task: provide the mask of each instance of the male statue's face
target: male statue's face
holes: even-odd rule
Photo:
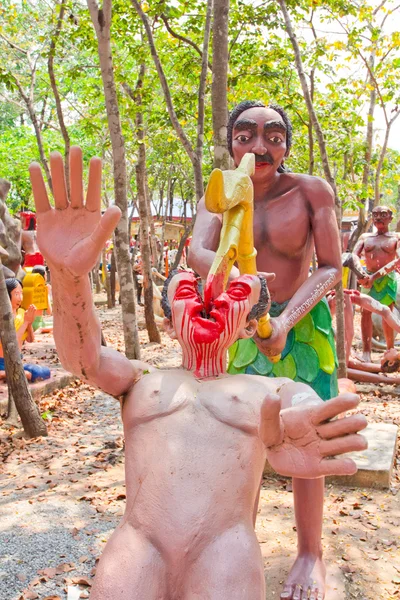
[[[389,208],[384,206],[379,206],[373,209],[372,214],[373,223],[379,232],[384,232],[388,231],[389,225],[392,220],[392,214]]]
[[[262,107],[253,107],[242,112],[234,124],[232,135],[232,148],[235,165],[238,166],[245,153],[254,153],[256,161],[255,172],[252,178],[253,182],[262,181],[275,174],[287,155],[286,134],[286,126],[280,114],[273,109]]]
[[[248,315],[253,305],[258,302],[261,287],[259,277],[251,275],[245,275],[236,279],[231,283],[226,291],[221,294],[213,301],[211,310],[207,316],[204,303],[198,291],[195,276],[189,273],[181,273],[173,277],[169,285],[168,292],[172,315],[172,324],[177,338],[182,347],[190,347],[196,344],[210,344],[217,342],[218,347],[225,344],[229,345],[239,337],[240,331],[245,329]]]

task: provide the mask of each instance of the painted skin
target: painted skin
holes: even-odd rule
[[[366,426],[365,418],[360,415],[329,422],[336,415],[357,405],[358,397],[350,395],[323,403],[308,386],[285,379],[227,375],[217,370],[212,377],[197,377],[186,369],[159,371],[139,361],[131,361],[112,348],[100,346],[100,327],[94,310],[88,274],[119,219],[119,210],[113,206],[100,216],[101,162],[92,158],[86,206],[83,204],[81,151],[76,148],[70,148],[71,203],[66,196],[62,156],[54,152],[50,160],[56,209],[50,208],[39,164],[35,163],[29,168],[38,216],[38,242],[52,273],[54,309],[54,334],[59,355],[65,367],[108,393],[123,397],[122,415],[126,444],[126,479],[127,503],[124,518],[110,539],[100,561],[91,595],[91,600],[264,600],[266,592],[261,556],[253,528],[252,518],[266,455],[279,472],[309,477],[333,473],[353,473],[356,465],[349,459],[325,459],[334,455],[365,447],[365,440],[355,433]],[[195,321],[200,302],[195,296],[195,284],[186,274],[177,276],[171,281],[168,294],[172,310],[171,334],[182,336],[184,365],[189,359],[185,351],[194,329],[201,338],[210,334],[204,323]],[[260,279],[252,275],[231,288],[231,298],[218,298],[216,308],[231,325],[232,335],[251,336],[257,322],[247,322],[248,311],[260,295]],[[231,341],[224,328],[217,341],[226,349]],[[199,374],[211,370],[199,364]],[[193,320],[187,324],[185,315],[190,312]]]
[[[270,108],[254,107],[242,112],[234,125],[232,143],[234,163],[237,167],[245,153],[252,152],[256,157],[256,170],[252,178],[254,189],[254,245],[257,251],[257,267],[260,272],[276,273],[275,279],[268,282],[272,300],[280,303],[290,301],[280,317],[271,319],[273,332],[270,338],[262,340],[255,334],[254,339],[259,349],[267,356],[279,355],[285,346],[288,329],[296,323],[341,279],[341,257],[338,231],[334,209],[334,198],[330,186],[320,178],[292,173],[279,173],[278,169],[288,156],[284,123],[280,114]],[[308,481],[293,479],[293,487],[296,521],[298,536],[298,555],[283,588],[281,599],[303,600],[307,598],[325,598],[325,567],[322,557],[321,541],[324,497],[324,484],[322,480]],[[208,213],[203,200],[199,202],[188,262],[205,280],[212,263],[220,240],[221,220],[218,215]],[[318,268],[309,278],[309,268],[315,246]],[[239,271],[232,269],[232,277],[236,277]]]

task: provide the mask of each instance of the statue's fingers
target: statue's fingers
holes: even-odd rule
[[[40,165],[36,162],[32,162],[29,167],[30,178],[31,182],[34,199],[37,213],[43,213],[49,211],[51,207],[49,200]]]
[[[314,424],[318,424],[333,418],[344,412],[351,410],[357,407],[359,403],[359,398],[356,394],[346,393],[325,402],[315,409],[312,420]]]
[[[87,193],[86,200],[86,209],[90,211],[95,211],[100,210],[101,204],[101,188],[102,166],[102,160],[98,157],[93,157],[90,162],[89,169],[89,177]]]
[[[323,459],[320,464],[321,474],[323,476],[330,476],[335,475],[339,476],[352,475],[357,472],[357,465],[351,458],[345,457],[346,458],[334,459]]]
[[[114,230],[119,221],[121,216],[121,212],[119,208],[115,206],[111,206],[104,214],[101,219],[95,230],[91,236],[91,240],[96,247],[99,251],[103,248],[108,239],[111,237]]]
[[[325,423],[316,428],[318,434],[321,438],[328,439],[358,432],[367,427],[368,422],[365,416],[361,414],[357,414],[341,419],[339,419]]]
[[[68,200],[65,177],[64,166],[62,155],[58,152],[52,152],[50,156],[50,165],[52,180],[53,194],[55,202],[55,207],[60,210],[67,208],[68,204]]]
[[[70,150],[70,157],[69,161],[70,171],[70,192],[71,208],[83,208],[83,173],[82,152],[81,148],[77,146],[73,146]]]
[[[279,396],[275,394],[268,394],[264,399],[261,408],[259,432],[262,442],[268,447],[281,443],[283,434],[280,417],[281,404],[281,400]]]
[[[319,450],[322,456],[327,457],[350,452],[366,450],[368,446],[367,441],[361,434],[350,434],[344,436],[335,438],[328,440],[321,440],[319,446]]]

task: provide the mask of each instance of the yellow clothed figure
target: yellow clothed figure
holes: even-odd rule
[[[20,308],[18,310],[17,308],[17,313],[14,319],[15,331],[16,329],[17,332],[24,322],[24,313],[25,313],[24,309]],[[28,336],[28,331],[27,331],[23,334],[22,341],[23,342],[24,342]]]

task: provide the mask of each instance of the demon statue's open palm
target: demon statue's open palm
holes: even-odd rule
[[[50,267],[57,270],[65,269],[75,276],[85,275],[94,267],[103,246],[110,237],[120,217],[120,211],[116,206],[110,207],[101,217],[101,160],[93,157],[90,163],[88,187],[85,203],[82,179],[82,153],[80,148],[72,147],[70,151],[70,193],[68,198],[62,155],[57,152],[51,153],[50,164],[55,207],[51,207],[44,182],[40,165],[36,163],[30,164],[30,174],[38,221],[38,244]]]

